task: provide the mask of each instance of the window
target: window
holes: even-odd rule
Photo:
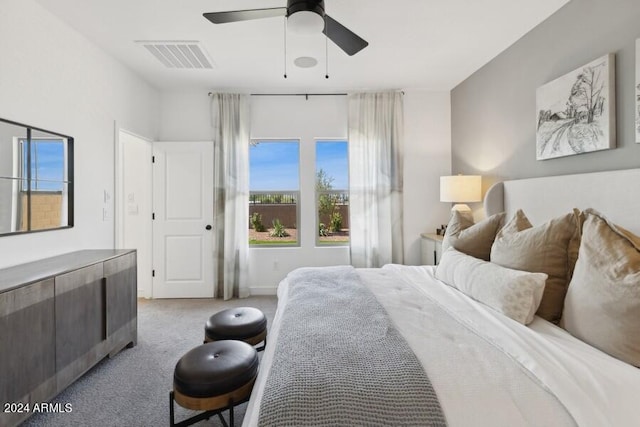
[[[298,230],[300,177],[299,172],[300,159],[299,150],[299,141],[285,140],[254,140],[251,144],[249,154],[250,173],[249,218],[249,244],[253,246],[265,245],[270,246],[299,246]]]
[[[317,217],[317,244],[324,246],[349,244],[349,218],[348,145],[347,141],[328,140],[317,140],[316,145],[316,195]]]

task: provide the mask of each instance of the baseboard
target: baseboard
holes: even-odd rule
[[[250,287],[250,296],[273,296],[277,295],[277,287]],[[138,298],[142,298],[149,299],[152,297],[148,295],[144,290],[138,290]]]
[[[276,295],[277,293],[277,288],[275,287],[250,287],[250,294],[253,296],[260,296],[269,295],[267,296]]]

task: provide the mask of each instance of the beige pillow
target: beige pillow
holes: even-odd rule
[[[578,259],[565,301],[562,323],[564,328],[573,335],[611,355],[632,365],[640,367],[640,238],[620,227],[613,224],[594,210],[585,210],[585,219]]]
[[[436,278],[451,286],[456,288],[468,296],[521,323],[526,325],[533,321],[535,313],[541,301],[547,275],[543,273],[532,273],[505,268],[467,255],[450,248],[443,253],[441,261],[436,270]]]
[[[567,288],[573,269],[575,248],[579,246],[579,214],[577,210],[572,213],[553,219],[542,225],[533,227],[522,211],[518,210],[515,215],[502,229],[497,235],[491,250],[491,261],[502,266],[514,269],[532,272],[540,272],[548,275],[542,301],[537,313],[540,317],[557,324],[561,317]]]
[[[475,224],[470,216],[462,214],[457,211],[453,211],[452,215],[445,234],[442,245],[443,252],[452,247],[459,251],[471,256],[488,261],[490,258],[491,248],[497,233],[504,221],[505,213],[501,213],[493,215]]]

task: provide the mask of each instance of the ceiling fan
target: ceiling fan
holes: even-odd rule
[[[203,16],[213,23],[218,24],[283,16],[287,18],[287,25],[295,31],[311,34],[322,31],[328,39],[332,41],[346,53],[351,56],[368,46],[368,42],[363,39],[326,14],[323,0],[287,0],[287,7],[218,12],[204,13]]]

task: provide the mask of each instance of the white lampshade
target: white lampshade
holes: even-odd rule
[[[324,30],[325,24],[324,18],[316,12],[310,11],[299,11],[290,15],[287,20],[287,28],[296,34],[307,35],[319,34]]]
[[[444,176],[440,177],[440,202],[446,202],[457,203],[478,202],[482,200],[481,189],[481,176],[460,175],[454,176]],[[462,210],[469,210],[468,206],[464,205],[456,205],[453,209]]]

